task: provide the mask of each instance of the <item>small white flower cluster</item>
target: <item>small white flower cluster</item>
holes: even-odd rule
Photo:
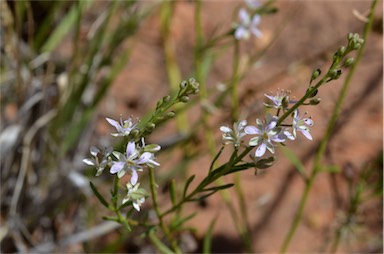
[[[303,118],[305,114],[301,116],[299,114],[299,110],[294,110],[292,125],[277,126],[279,120],[278,116],[267,115],[266,120],[262,122],[260,119],[256,119],[256,126],[250,125],[247,126],[246,120],[243,120],[238,123],[234,123],[234,128],[233,130],[225,126],[221,126],[220,129],[223,133],[222,135],[223,143],[226,144],[233,143],[235,147],[239,147],[242,142],[242,138],[248,135],[256,135],[249,140],[249,146],[257,146],[255,153],[255,157],[261,157],[265,154],[266,150],[270,151],[273,155],[275,151],[275,143],[280,143],[284,142],[288,139],[295,140],[297,136],[297,131],[300,131],[307,139],[312,140],[309,127],[313,126],[314,122],[311,118]],[[273,105],[266,104],[266,106],[272,106],[278,109],[287,108],[286,103],[293,103],[289,99],[289,92],[279,90],[277,96],[264,95],[273,102]]]
[[[260,31],[258,27],[260,23],[261,19],[261,15],[255,14],[251,15],[245,8],[241,8],[238,15],[239,17],[239,24],[236,24],[236,26],[234,35],[237,40],[241,40],[243,39],[248,40],[252,34],[259,38],[262,36],[262,32]],[[249,9],[253,10],[257,9],[260,5],[259,1],[253,0],[246,0],[246,3]]]
[[[83,160],[84,163],[96,167],[97,171],[96,176],[100,175],[107,166],[110,168],[110,174],[117,174],[118,178],[122,178],[127,173],[131,174],[130,182],[126,184],[128,192],[122,202],[124,204],[129,201],[131,201],[134,208],[138,211],[140,211],[140,206],[144,203],[146,195],[145,189],[139,187],[140,184],[138,180],[139,179],[138,172],[142,172],[145,167],[150,167],[152,168],[161,165],[155,161],[155,157],[154,153],[161,149],[160,145],[154,144],[145,145],[144,138],[141,139],[141,145],[133,141],[129,141],[126,147],[124,154],[117,151],[113,151],[113,148],[109,148],[102,152],[98,149],[94,147],[91,147],[90,152],[94,158],[89,159],[89,158]],[[105,118],[109,123],[116,128],[117,132],[110,135],[117,137],[128,137],[135,128],[137,124],[132,121],[132,116],[123,122],[121,117],[120,119],[120,123],[110,118]]]

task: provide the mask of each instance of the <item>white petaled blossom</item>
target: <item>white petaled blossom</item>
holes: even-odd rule
[[[138,149],[135,142],[129,142],[127,146],[125,155],[119,152],[115,151],[114,150],[113,155],[117,157],[119,161],[114,161],[109,173],[113,174],[117,173],[117,176],[120,178],[125,175],[127,171],[131,171],[132,176],[130,181],[132,185],[136,185],[138,180],[138,176],[137,171],[142,171],[144,166],[152,167],[161,165],[155,161],[154,153],[148,152],[143,152],[142,149]],[[160,145],[159,148],[160,150]]]
[[[239,147],[242,139],[246,134],[244,131],[245,126],[247,125],[247,121],[245,120],[243,120],[237,123],[236,121],[233,125],[233,130],[230,128],[225,126],[221,126],[220,129],[223,132],[222,137],[224,144],[226,144],[233,143],[235,147]]]
[[[245,126],[245,133],[247,134],[256,135],[256,137],[251,138],[249,142],[249,146],[258,146],[255,153],[255,157],[260,157],[264,155],[267,149],[272,153],[274,153],[274,146],[273,142],[284,142],[286,138],[283,132],[283,129],[279,127],[276,127],[278,119],[276,116],[272,117],[269,114],[266,121],[264,122],[256,118],[256,126]]]
[[[246,3],[248,7],[254,10],[261,6],[260,2],[256,0],[245,0]]]
[[[314,121],[310,118],[302,118],[307,114],[305,113],[301,116],[299,116],[299,110],[295,110],[293,114],[293,127],[292,125],[293,131],[293,135],[296,139],[297,133],[297,131],[300,131],[307,139],[312,140],[312,137],[310,133],[310,129],[307,127],[311,127],[314,125]]]
[[[93,166],[97,169],[96,176],[99,176],[103,171],[111,160],[110,156],[113,150],[113,148],[112,147],[108,147],[101,151],[97,148],[93,146],[90,148],[90,152],[93,157],[94,158],[88,158],[81,160],[88,165]]]
[[[140,184],[140,183],[133,185],[131,183],[127,183],[126,185],[128,192],[127,194],[122,201],[122,204],[124,204],[128,202],[128,201],[132,201],[132,204],[134,208],[138,211],[140,211],[141,204],[142,205],[145,201],[146,193],[145,189],[141,188],[139,188]]]
[[[279,109],[283,108],[287,108],[289,103],[291,103],[294,101],[290,101],[289,97],[290,93],[290,91],[288,90],[282,90],[278,89],[277,94],[274,96],[266,94],[264,95],[273,102],[272,106],[271,104],[264,103],[265,106],[267,107],[271,107]]]
[[[243,39],[247,39],[246,40],[250,38],[251,33],[255,35],[255,36],[259,38],[262,36],[262,32],[258,29],[258,25],[260,24],[261,19],[260,15],[255,14],[252,18],[246,10],[242,8],[239,12],[239,17],[240,23],[237,27],[235,31],[235,38],[239,40]]]
[[[116,137],[123,136],[128,136],[135,127],[136,127],[137,123],[133,123],[132,118],[133,117],[129,117],[127,120],[123,121],[121,116],[120,118],[120,123],[112,119],[108,118],[105,119],[110,123],[110,124],[116,128],[117,132],[118,133],[112,133],[111,135]]]

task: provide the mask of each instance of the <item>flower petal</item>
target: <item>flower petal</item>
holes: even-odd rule
[[[266,150],[267,147],[265,143],[263,142],[256,150],[255,156],[257,157],[261,157],[265,154]]]
[[[254,126],[253,126],[249,125],[251,126],[247,126],[244,128],[244,132],[247,134],[260,134],[260,132],[258,128]]]
[[[130,181],[132,185],[136,185],[136,184],[138,180],[138,175],[136,171],[137,170],[132,170],[132,176]]]
[[[120,124],[118,124],[120,123],[112,119],[108,118],[105,119],[111,124],[111,125],[115,127],[117,131],[121,131],[122,128]]]
[[[87,158],[82,160],[85,164],[92,166],[95,166],[95,161],[96,160]]]
[[[136,162],[136,164],[143,164],[147,162],[152,158],[153,154],[148,152],[144,152]]]
[[[232,131],[229,127],[223,126],[220,127],[220,131],[221,131],[225,133],[231,133]]]
[[[135,142],[130,142],[127,144],[126,153],[127,158],[131,157],[134,153],[136,149]]]
[[[114,174],[120,171],[124,168],[125,164],[124,162],[118,161],[119,162],[114,162],[111,168],[110,169],[110,173],[113,174]]]
[[[308,130],[309,129],[302,129],[300,130],[307,139],[312,140],[312,137]]]
[[[313,126],[314,125],[314,121],[310,118],[306,118],[303,120],[305,123],[306,124],[309,126]]]

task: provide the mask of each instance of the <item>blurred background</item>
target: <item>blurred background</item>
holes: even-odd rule
[[[167,187],[171,178],[182,183],[192,173],[200,180],[205,176],[212,159],[209,149],[220,150],[221,144],[220,125],[231,125],[231,101],[222,91],[231,77],[233,66],[233,48],[226,44],[214,47],[199,59],[196,37],[196,2],[190,1],[0,1],[1,27],[1,121],[0,125],[1,195],[0,239],[2,252],[68,253],[83,252],[155,252],[138,228],[129,233],[115,223],[101,220],[109,213],[93,195],[89,186],[91,180],[106,196],[112,184],[112,177],[106,172],[96,178],[95,169],[87,167],[81,160],[89,156],[89,147],[120,146],[118,140],[109,135],[113,129],[104,119],[134,116],[143,118],[154,109],[158,100],[173,91],[181,80],[196,77],[204,92],[192,100],[190,107],[183,109],[178,119],[159,127],[148,139],[147,143],[156,142],[164,148],[159,154],[158,183],[163,194],[160,201],[164,208],[169,204]],[[383,4],[380,0],[372,29],[368,38],[365,52],[353,78],[341,115],[326,152],[325,164],[335,165],[335,173],[325,173],[318,176],[310,194],[303,219],[288,251],[295,252],[324,252],[339,228],[343,232],[338,252],[383,253],[383,201],[382,196],[383,174]],[[277,13],[262,16],[260,27],[263,37],[240,42],[240,68],[243,74],[239,84],[240,115],[251,123],[264,115],[264,93],[275,93],[278,88],[291,90],[293,95],[300,97],[304,94],[312,73],[316,68],[327,69],[336,50],[347,42],[346,35],[351,32],[362,34],[366,16],[371,5],[371,1],[276,1]],[[226,193],[238,216],[246,216],[254,252],[277,252],[287,233],[305,184],[286,155],[279,150],[274,166],[256,175],[253,169],[241,172],[239,181],[246,206],[245,210],[240,207],[234,189]],[[216,194],[201,202],[188,204],[186,210],[199,212],[189,222],[181,237],[185,252],[201,252],[201,242],[212,220],[217,218],[213,233],[212,252],[246,252],[234,218],[222,195]],[[325,86],[318,92],[322,102],[317,106],[305,108],[315,121],[312,131],[314,141],[308,141],[302,137],[288,145],[309,170],[317,147],[322,138],[345,75]],[[204,1],[201,6],[202,35],[206,39],[228,31],[237,20],[237,10],[245,4],[241,1]],[[152,214],[149,201],[143,208],[145,212]],[[203,71],[200,80],[195,75],[200,67]],[[208,140],[206,134],[212,132],[213,140]],[[349,225],[340,224],[349,217]],[[205,116],[204,124],[197,124]]]

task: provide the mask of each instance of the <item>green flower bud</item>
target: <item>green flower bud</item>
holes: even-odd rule
[[[330,77],[332,80],[336,80],[337,79],[341,76],[342,72],[341,70],[334,70],[336,69],[330,71]]]
[[[285,109],[287,109],[289,106],[290,99],[289,101],[289,96],[285,96],[282,100],[282,107]]]
[[[189,97],[187,96],[182,96],[180,99],[180,101],[185,103],[189,101]]]
[[[312,98],[309,102],[310,105],[316,105],[320,103],[321,101],[321,99],[319,98]]]
[[[186,88],[188,84],[187,83],[186,81],[182,81],[180,84],[180,89],[182,89]]]
[[[132,132],[129,133],[129,137],[133,138],[131,139],[136,139],[137,138],[139,134],[139,130],[138,129],[134,129],[130,131]]]
[[[160,150],[162,148],[159,145],[155,144],[148,144],[150,145],[146,145],[144,148],[144,152],[147,152],[154,153]]]
[[[343,46],[339,49],[338,53],[340,57],[341,56],[344,55],[344,54],[346,50],[347,49]]]
[[[155,129],[156,125],[154,123],[150,122],[148,123],[147,123],[145,127],[147,131],[151,132]]]
[[[171,111],[167,113],[166,116],[167,118],[171,118],[175,117],[176,113],[175,115],[175,112]]]
[[[354,34],[352,33],[350,33],[347,35],[347,39],[350,40],[354,37]]]
[[[168,103],[170,101],[171,97],[168,95],[164,97],[163,98],[163,103]]]
[[[352,65],[354,62],[354,58],[348,58],[344,63],[344,67],[348,67]]]
[[[321,72],[321,70],[320,69],[316,69],[312,74],[311,78],[311,82],[320,76]]]
[[[312,93],[309,97],[310,98],[312,98],[316,96],[318,92],[318,89],[317,89],[313,92]],[[309,87],[311,88],[308,88],[307,93],[311,90],[313,89],[313,87]]]

